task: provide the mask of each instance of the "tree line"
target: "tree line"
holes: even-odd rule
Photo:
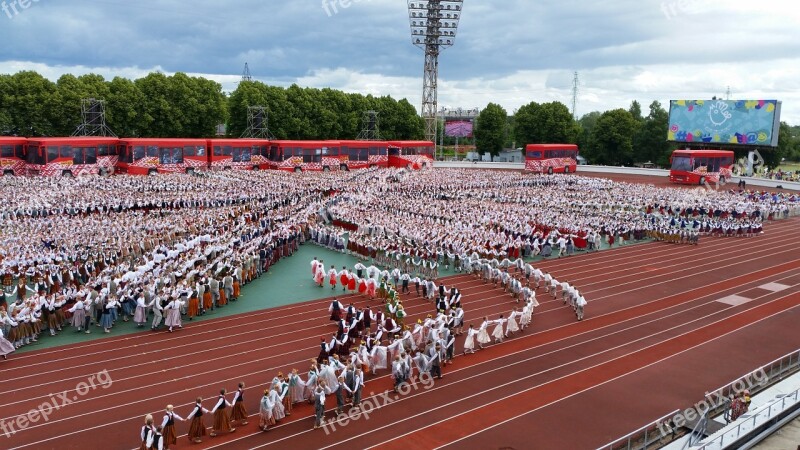
[[[0,74],[0,132],[29,136],[69,136],[81,122],[81,98],[104,99],[107,125],[120,137],[180,137],[195,138],[215,136],[218,124],[227,124],[227,136],[238,137],[247,127],[247,106],[264,106],[268,110],[270,131],[278,139],[355,139],[361,130],[363,112],[370,110],[378,111],[381,136],[385,139],[421,139],[425,126],[414,107],[406,100],[396,100],[391,97],[354,94],[331,89],[302,88],[294,84],[287,88],[267,85],[258,81],[242,81],[232,93],[225,93],[219,83],[202,77],[193,77],[180,72],[170,76],[156,72],[135,80],[117,77],[109,81],[96,74],[76,76],[67,73],[54,82],[33,71],[23,71],[12,75]]]
[[[511,117],[499,104],[489,103],[477,117],[475,127],[475,138],[478,153],[497,156],[503,148],[509,148],[514,142],[519,148],[531,143],[569,143],[578,145],[582,156],[591,164],[632,166],[637,163],[650,162],[666,168],[669,164],[669,156],[680,145],[666,141],[669,124],[669,112],[657,101],[652,102],[645,116],[638,101],[633,101],[628,109],[615,109],[603,112],[593,111],[575,120],[566,105],[560,102],[540,103],[532,102],[521,107]],[[776,167],[784,159],[795,161],[800,160],[800,126],[791,127],[783,121],[780,126],[779,142],[776,148],[759,148],[768,167]],[[745,156],[747,149],[738,149],[737,156]]]

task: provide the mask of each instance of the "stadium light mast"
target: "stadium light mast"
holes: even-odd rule
[[[421,114],[425,121],[425,139],[432,142],[436,142],[437,132],[437,99],[438,77],[438,58],[441,51],[446,48],[454,45],[456,34],[462,11],[463,0],[408,0],[408,5],[412,42],[416,46],[424,50],[425,55],[423,83],[422,106]]]

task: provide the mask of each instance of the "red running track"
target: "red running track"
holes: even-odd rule
[[[460,356],[431,387],[420,383],[403,397],[384,396],[392,386],[386,371],[368,379],[365,391],[380,408],[334,430],[312,430],[311,408],[304,404],[266,434],[258,431],[255,418],[232,434],[191,445],[183,434],[177,448],[275,448],[384,447],[429,448],[452,445],[485,448],[490,447],[595,448],[672,410],[695,403],[705,390],[714,388],[782,354],[796,349],[798,343],[785,325],[796,319],[800,281],[800,257],[784,244],[800,237],[797,220],[770,223],[764,235],[753,239],[706,239],[697,247],[652,243],[539,263],[541,267],[581,288],[588,301],[586,320],[577,323],[569,309],[540,290],[532,327],[511,339],[468,356]],[[319,337],[332,334],[323,300],[188,325],[174,334],[142,333],[20,355],[0,365],[0,423],[17,431],[1,437],[3,448],[67,448],[130,449],[138,447],[138,432],[145,414],[159,415],[166,403],[174,404],[179,415],[187,415],[196,395],[213,398],[222,386],[232,391],[240,380],[247,384],[246,407],[255,414],[261,391],[278,371],[307,371],[308,361],[316,356]],[[514,305],[507,294],[465,274],[444,280],[460,288],[468,320],[479,324],[483,315],[507,314]],[[39,415],[20,430],[18,416],[54,398],[60,402],[45,424]],[[404,302],[412,320],[432,312],[431,304],[411,297]],[[750,300],[736,307],[716,301],[734,294]],[[760,287],[773,281],[787,287],[777,292]],[[95,388],[83,384],[95,374]],[[581,433],[574,433],[576,419],[581,419]],[[362,298],[351,298],[358,306],[368,303]],[[178,424],[179,433],[186,433],[187,424]]]

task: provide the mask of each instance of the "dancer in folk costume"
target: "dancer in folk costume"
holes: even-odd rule
[[[376,281],[371,278],[367,280],[367,294],[370,300],[375,299],[376,297]]]
[[[351,272],[347,275],[349,275],[348,281],[347,288],[351,293],[355,293],[360,284],[360,280],[359,279],[356,275]]]
[[[4,360],[7,359],[7,355],[15,351],[15,347],[13,343],[6,339],[3,333],[3,329],[6,324],[10,327],[16,327],[18,326],[17,322],[16,322],[9,317],[4,309],[0,309],[0,355]],[[10,336],[13,341],[15,338],[14,336]],[[15,330],[15,328],[10,328],[11,330]]]
[[[142,428],[140,433],[141,441],[140,450],[148,450],[149,448],[147,443],[151,436],[151,435],[155,433],[154,420],[152,415],[148,414],[145,417],[145,424]]]
[[[508,337],[509,333],[514,333],[520,330],[520,329],[517,323],[517,319],[520,315],[520,313],[515,306],[508,318],[507,326],[506,330],[505,337]]]
[[[305,400],[305,394],[306,384],[301,378],[298,373],[297,369],[293,369],[289,376],[289,389],[290,401],[293,403],[297,403]]]
[[[368,279],[364,278],[362,278],[358,280],[358,282],[357,289],[359,294],[363,295],[367,295],[367,285]]]
[[[332,266],[328,273],[329,284],[331,285],[331,289],[333,290],[336,288],[337,280],[337,274],[338,276],[336,269]]]
[[[488,333],[487,329],[490,323],[491,323],[486,316],[484,320],[478,331],[477,340],[479,346],[482,350],[485,344],[491,343],[491,339]]]
[[[272,414],[275,422],[279,421],[286,417],[285,410],[283,404],[283,400],[280,394],[281,389],[281,385],[277,379],[273,379],[272,389],[269,395],[269,399],[273,406]]]
[[[530,300],[528,300],[523,308],[520,318],[520,329],[523,330],[530,324],[531,316],[532,305]]]
[[[273,412],[274,406],[270,399],[270,389],[265,389],[259,407],[259,428],[263,431],[267,431],[268,427],[275,424],[275,420],[273,416]]]
[[[164,443],[164,449],[168,449],[170,445],[177,445],[177,435],[175,431],[175,420],[185,421],[185,420],[173,412],[173,405],[167,405],[164,417],[161,426]]]
[[[240,425],[244,426],[248,424],[247,419],[248,415],[244,404],[243,393],[245,386],[244,382],[239,382],[237,391],[235,392],[230,415],[230,422],[232,423],[240,420]]]
[[[316,279],[317,268],[319,264],[319,261],[317,261],[317,257],[314,257],[310,264],[311,264],[311,271],[312,279]]]
[[[214,423],[210,436],[214,437],[221,433],[235,431],[235,428],[231,428],[229,417],[226,411],[226,407],[230,407],[233,405],[225,399],[226,389],[221,389],[219,394],[217,403],[211,411],[214,415]]]
[[[349,284],[350,279],[350,275],[347,270],[345,266],[342,266],[342,270],[338,272],[337,276],[338,276],[343,291],[346,291]]]
[[[182,328],[181,316],[180,311],[181,307],[185,305],[186,302],[182,301],[178,298],[174,298],[173,300],[168,303],[165,309],[166,313],[165,325],[169,327],[169,332],[172,332],[174,327]]]
[[[210,412],[202,406],[202,398],[197,396],[196,402],[192,411],[187,417],[187,420],[191,420],[189,430],[187,436],[190,441],[196,443],[202,442],[202,438],[206,435],[206,427],[203,419],[204,415]]]
[[[334,298],[329,306],[328,311],[330,315],[330,320],[337,324],[341,320],[344,307],[342,303]]]
[[[475,330],[473,325],[470,324],[464,344],[464,354],[470,353],[474,353],[475,339],[479,332]]]
[[[154,433],[151,433],[146,444],[149,450],[165,450],[162,432],[162,427],[158,425],[155,429]]]
[[[325,278],[324,266],[323,266],[321,262],[317,267],[317,271],[314,278],[315,283],[320,287],[323,287],[323,285]]]

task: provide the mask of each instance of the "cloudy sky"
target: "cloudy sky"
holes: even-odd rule
[[[466,0],[455,46],[444,51],[440,59],[439,106],[473,108],[496,102],[511,112],[525,103],[559,100],[571,106],[573,71],[580,75],[577,115],[626,106],[638,99],[645,111],[652,100],[659,100],[666,108],[670,99],[724,97],[729,86],[732,99],[777,99],[783,101],[783,121],[800,125],[800,8],[788,0],[616,0],[601,2],[582,0]],[[55,81],[62,73],[99,73],[110,79],[115,76],[137,78],[153,70],[199,74],[219,81],[227,91],[234,90],[247,61],[255,78],[270,84],[336,88],[348,91],[407,98],[418,107],[421,100],[423,52],[411,44],[406,0],[190,0],[0,0],[0,74],[33,69]]]

